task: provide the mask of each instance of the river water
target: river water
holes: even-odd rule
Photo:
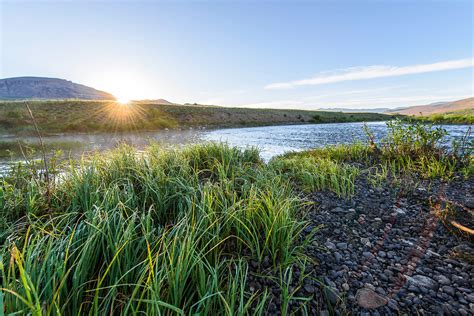
[[[243,148],[249,146],[254,146],[260,149],[262,158],[267,161],[272,157],[290,151],[298,151],[328,145],[354,142],[356,140],[366,141],[366,136],[363,123],[335,123],[331,124],[316,124],[275,126],[220,129],[209,130],[203,129],[167,130],[152,132],[145,132],[110,134],[93,134],[57,135],[44,137],[44,143],[65,142],[70,142],[75,145],[66,152],[73,157],[78,157],[86,152],[109,150],[123,141],[140,149],[145,147],[151,143],[159,143],[165,146],[182,146],[187,144],[214,141],[220,141]],[[443,127],[448,131],[449,135],[446,140],[450,141],[454,138],[460,138],[465,134],[469,127],[468,125],[448,125]],[[387,134],[386,124],[382,122],[366,123],[378,141]],[[5,172],[14,160],[18,161],[18,158],[0,160],[0,173]],[[13,141],[17,139],[13,136],[0,136],[0,141]],[[20,138],[25,142],[37,142],[36,138]],[[470,139],[474,139],[471,134]]]

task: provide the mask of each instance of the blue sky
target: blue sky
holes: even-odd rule
[[[273,1],[90,1],[0,1],[0,78],[31,75],[63,78],[108,91],[120,98],[165,98],[171,101],[239,106],[310,109],[339,107],[366,108],[404,106],[464,98],[473,95],[473,1]]]

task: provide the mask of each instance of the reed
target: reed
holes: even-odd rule
[[[255,149],[239,150],[220,143],[188,147],[183,150],[164,150],[155,146],[140,155],[125,145],[106,155],[97,155],[64,165],[55,185],[51,189],[51,199],[48,204],[45,195],[46,182],[32,173],[19,173],[15,181],[4,179],[0,187],[1,218],[5,221],[2,226],[0,260],[1,290],[5,312],[37,315],[88,314],[110,313],[119,314],[211,314],[242,315],[250,313],[263,313],[268,294],[264,292],[248,293],[247,285],[248,260],[260,262],[269,258],[272,269],[288,266],[304,258],[304,245],[312,240],[300,238],[307,223],[298,215],[302,202],[296,197],[287,181],[262,163]]]

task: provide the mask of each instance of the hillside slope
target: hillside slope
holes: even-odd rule
[[[434,114],[442,114],[458,112],[469,112],[474,110],[474,97],[469,98],[451,102],[444,102],[425,105],[409,107],[400,109],[391,110],[390,113],[395,113],[405,115],[426,116]]]
[[[16,77],[12,78],[0,79],[0,99],[14,100],[19,99],[74,99],[97,100],[114,100],[115,98],[112,94],[66,80],[56,78],[34,77]]]
[[[210,106],[176,105],[135,102],[125,105],[108,101],[74,101],[31,101],[30,105],[41,131],[45,133],[76,132],[85,132],[89,133],[100,132],[155,130],[166,128],[232,127],[316,123],[379,121],[390,119],[391,116],[373,113],[349,113],[315,111],[293,110],[259,109],[215,107]],[[33,125],[23,102],[0,102],[0,132],[13,133],[25,133],[34,132]]]

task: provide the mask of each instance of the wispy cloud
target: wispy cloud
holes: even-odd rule
[[[400,67],[396,66],[378,65],[362,67],[352,67],[336,71],[322,72],[311,78],[286,82],[273,83],[265,86],[265,89],[282,89],[291,88],[299,86],[317,85],[348,81],[372,79],[376,78],[400,76],[405,75],[425,73],[458,69],[474,67],[474,58],[465,58],[467,59],[462,59],[446,61],[428,64],[424,64],[405,66]]]
[[[335,108],[366,109],[382,107],[387,108],[393,108],[406,106],[423,105],[435,102],[448,101],[454,101],[471,97],[473,93],[465,92],[454,93],[454,91],[445,90],[432,93],[422,94],[408,94],[398,91],[396,95],[384,95],[374,96],[369,93],[355,97],[347,97],[348,93],[343,92],[339,95],[318,97],[320,96],[302,98],[290,100],[276,100],[265,102],[239,105],[243,107],[262,108],[268,108],[287,109],[296,108],[310,110],[314,110],[322,108]]]

